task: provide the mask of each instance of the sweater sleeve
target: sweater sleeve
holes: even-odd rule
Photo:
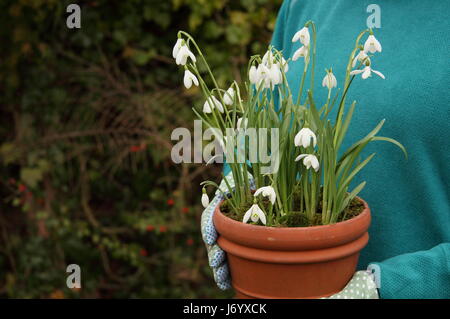
[[[450,298],[450,243],[442,243],[428,250],[399,255],[378,263],[372,263],[379,266],[380,277],[379,288],[380,297],[386,299],[405,299]]]

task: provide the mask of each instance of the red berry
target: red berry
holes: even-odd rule
[[[159,227],[159,231],[162,233],[166,232],[167,231],[167,227],[163,225]]]
[[[186,214],[189,213],[189,208],[187,207],[183,207],[182,209],[182,213]]]
[[[173,206],[175,202],[173,202],[175,201],[171,198],[167,200],[167,205],[172,206]]]
[[[27,188],[24,184],[19,184],[18,189],[20,193],[24,192]]]
[[[154,230],[156,228],[152,225],[148,225],[146,228],[147,231],[150,232]]]
[[[145,249],[141,249],[140,251],[140,255],[144,257],[148,256],[148,251]]]
[[[192,238],[188,238],[190,239],[187,239],[186,243],[188,246],[192,246],[194,242]]]

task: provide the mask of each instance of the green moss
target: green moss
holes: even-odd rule
[[[322,200],[320,197],[316,213],[312,221],[309,221],[305,213],[300,211],[300,192],[296,191],[294,193],[293,211],[286,214],[278,219],[278,220],[268,224],[269,226],[276,227],[305,227],[322,225],[322,220],[321,216],[322,208]],[[229,202],[229,200],[225,200],[221,206],[221,211],[228,217],[238,221],[242,221],[244,214],[253,204],[253,196],[235,210]],[[339,216],[337,222],[348,220],[360,214],[364,208],[364,204],[355,197]],[[268,199],[264,198],[258,202],[261,208],[267,213],[270,209],[270,203]],[[259,220],[257,223],[250,223],[252,224],[263,225]]]

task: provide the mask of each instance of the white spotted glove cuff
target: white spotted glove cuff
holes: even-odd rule
[[[365,271],[357,271],[349,282],[344,289],[340,292],[327,298],[329,299],[379,299],[378,291],[373,277],[369,272]]]

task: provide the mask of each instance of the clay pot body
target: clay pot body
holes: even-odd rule
[[[367,244],[369,237],[367,231],[370,224],[370,209],[365,201],[359,198],[364,204],[364,210],[357,216],[349,220],[330,225],[307,227],[288,227],[282,228],[251,225],[236,221],[222,214],[218,205],[213,217],[214,224],[219,234],[218,245],[226,252],[232,280],[232,284],[238,298],[317,298],[329,296],[342,290],[351,278],[356,270],[360,250]]]

